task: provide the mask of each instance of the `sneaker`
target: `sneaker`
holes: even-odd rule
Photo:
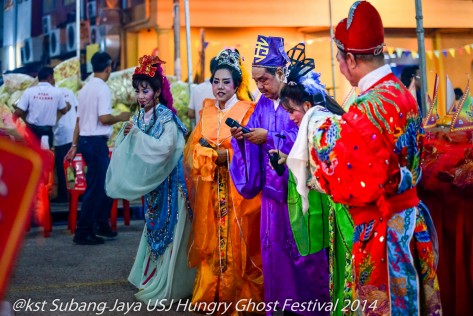
[[[117,237],[118,233],[116,231],[112,231],[111,228],[106,229],[102,228],[103,229],[97,229],[96,231],[96,235],[97,235],[108,238],[113,238]]]
[[[104,239],[100,237],[98,237],[94,235],[89,235],[85,237],[80,237],[74,236],[73,241],[75,244],[80,245],[95,245],[102,244],[104,243]]]

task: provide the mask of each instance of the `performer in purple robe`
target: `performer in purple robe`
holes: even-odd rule
[[[269,149],[278,149],[284,153],[289,153],[297,136],[298,128],[290,119],[288,114],[279,103],[279,92],[284,80],[284,68],[289,59],[284,50],[283,38],[273,37],[266,37],[259,35],[256,45],[252,71],[252,76],[262,94],[246,127],[252,132],[243,134],[240,128],[232,128],[234,156],[231,163],[230,170],[236,188],[243,197],[250,199],[262,192],[261,221],[260,231],[262,252],[265,302],[269,303],[288,314],[310,315],[319,314],[328,314],[328,311],[319,311],[319,306],[313,305],[316,301],[321,304],[330,302],[328,287],[328,264],[325,250],[303,257],[299,254],[290,225],[287,204],[288,170],[280,177],[271,166],[268,153]],[[271,316],[274,309],[266,313]]]

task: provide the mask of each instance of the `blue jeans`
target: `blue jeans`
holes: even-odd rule
[[[113,200],[106,195],[105,190],[105,180],[106,174],[110,160],[109,157],[109,151],[107,145],[107,138],[104,136],[81,136],[79,139],[78,149],[82,155],[87,166],[86,181],[87,186],[82,201],[81,210],[76,232],[76,236],[80,238],[84,238],[89,235],[94,234],[94,227],[95,223],[100,228],[110,229],[109,219]]]

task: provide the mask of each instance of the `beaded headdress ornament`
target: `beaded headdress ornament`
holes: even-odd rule
[[[240,65],[240,54],[236,51],[229,49],[224,49],[218,54],[216,58],[217,62],[217,65],[227,65],[238,71],[238,73],[242,73]]]
[[[156,56],[145,55],[139,58],[139,66],[135,68],[135,70],[133,76],[138,75],[146,75],[144,76],[154,77],[158,69],[157,65],[160,64],[164,64],[166,63],[158,58],[160,57]]]

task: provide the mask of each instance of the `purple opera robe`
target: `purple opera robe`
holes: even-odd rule
[[[287,168],[283,176],[278,176],[270,166],[267,151],[279,148],[283,153],[289,154],[297,135],[298,128],[290,119],[288,113],[280,106],[274,111],[273,101],[262,95],[247,125],[248,128],[263,128],[268,130],[266,143],[261,145],[255,145],[246,140],[240,140],[232,139],[234,154],[230,167],[230,172],[237,190],[244,198],[251,199],[262,191],[261,222],[260,232],[262,252],[265,302],[274,304],[278,301],[278,310],[284,309],[301,315],[328,314],[327,312],[319,312],[317,307],[307,305],[317,299],[320,304],[330,302],[328,286],[329,286],[328,263],[325,249],[317,253],[302,257],[298,251],[290,225],[287,202],[288,182],[288,173]],[[307,302],[305,308],[293,304]],[[272,315],[273,309],[266,314]]]

